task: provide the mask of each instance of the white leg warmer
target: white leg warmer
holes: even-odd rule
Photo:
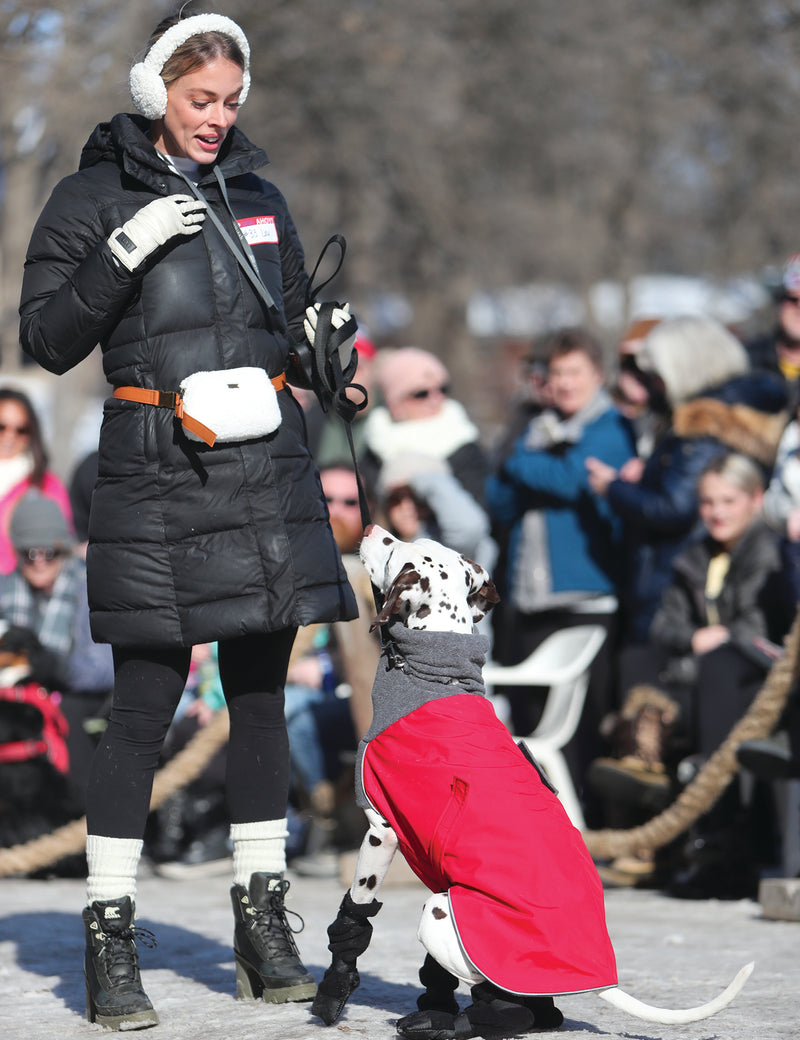
[[[286,869],[285,844],[288,833],[286,818],[278,820],[260,821],[231,825],[230,832],[233,848],[234,883],[248,887],[253,872],[281,873]]]
[[[141,839],[116,838],[87,834],[86,849],[88,867],[87,890],[87,902],[91,903],[97,900],[114,900],[128,896],[134,901],[136,893],[136,874],[143,844]]]

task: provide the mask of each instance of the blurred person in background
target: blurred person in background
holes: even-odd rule
[[[753,369],[774,372],[786,382],[790,408],[795,409],[800,403],[800,254],[793,254],[787,258],[784,264],[780,283],[775,292],[776,310],[776,321],[773,329],[767,334],[756,338],[747,343],[747,349]]]
[[[548,339],[546,350],[548,406],[535,416],[485,486],[489,513],[500,532],[508,532],[508,559],[504,586],[500,591],[509,609],[504,613],[503,631],[495,631],[495,657],[503,664],[514,664],[526,658],[551,633],[564,627],[596,622],[605,627],[610,634],[594,666],[583,719],[573,748],[567,749],[577,788],[581,788],[585,766],[596,753],[597,728],[603,715],[609,710],[617,597],[621,523],[603,498],[595,494],[590,486],[585,461],[590,456],[599,457],[616,470],[636,453],[631,426],[615,407],[605,384],[602,347],[589,332],[579,327],[556,330]],[[530,733],[541,709],[541,699],[532,698],[530,690],[507,689],[515,734]]]
[[[786,387],[774,373],[752,372],[746,351],[740,341],[716,320],[700,316],[663,320],[644,337],[631,372],[647,390],[651,408],[664,416],[663,432],[646,458],[638,457],[620,468],[591,455],[585,460],[590,485],[625,525],[625,550],[622,631],[623,644],[644,644],[664,591],[671,580],[673,558],[691,542],[702,536],[696,485],[704,466],[725,448],[749,455],[768,473],[773,464],[778,441],[786,421]],[[632,674],[624,685],[633,685]]]
[[[15,569],[5,578],[0,595],[0,618],[9,626],[3,640],[6,649],[16,644],[30,662],[32,679],[60,697],[59,705],[69,725],[67,740],[70,762],[68,778],[77,817],[85,812],[85,799],[91,761],[97,742],[97,733],[86,724],[105,715],[114,677],[111,647],[93,642],[90,631],[85,564],[72,552],[74,539],[59,504],[34,488],[25,492],[12,513],[9,532],[16,559]]]
[[[9,535],[10,519],[16,504],[29,488],[36,488],[46,497],[56,502],[70,527],[72,523],[72,514],[68,492],[62,482],[48,467],[48,459],[38,418],[29,398],[21,391],[5,387],[0,389],[0,574],[8,574],[15,568],[17,560]]]
[[[405,347],[380,353],[376,381],[384,403],[373,408],[365,424],[364,434],[366,449],[362,464],[365,479],[371,488],[376,488],[382,466],[397,456],[411,453],[428,456],[447,463],[453,475],[479,504],[483,504],[484,484],[488,471],[488,460],[480,442],[479,430],[469,417],[463,405],[450,397],[451,381],[447,368],[434,354],[416,347]]]
[[[752,703],[777,655],[794,612],[775,534],[763,521],[764,475],[757,463],[741,453],[722,452],[705,465],[698,481],[699,514],[704,535],[674,558],[671,583],[666,587],[648,635],[649,684],[635,686],[625,699],[636,702],[637,712],[622,711],[618,758],[595,761],[590,774],[593,782],[611,798],[661,809],[677,794],[678,761],[692,756],[690,774],[711,757]],[[689,898],[755,898],[758,877],[753,837],[743,825],[748,817],[740,803],[738,783],[735,779],[714,807],[699,820],[673,877],[662,879],[674,895]]]

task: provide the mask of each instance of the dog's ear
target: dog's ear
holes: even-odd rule
[[[468,586],[467,602],[472,612],[472,619],[474,623],[479,622],[501,599],[487,570],[473,561],[462,556],[465,567],[465,573]]]
[[[410,600],[412,591],[418,587],[421,579],[419,574],[411,563],[406,563],[397,576],[387,591],[384,603],[380,612],[373,620],[370,626],[370,631],[374,631],[379,626],[388,623],[392,615],[400,613],[401,602]]]
[[[488,614],[493,607],[500,601],[500,597],[492,580],[488,579],[479,590],[471,594],[468,598],[468,604],[472,611],[472,619],[475,624]]]

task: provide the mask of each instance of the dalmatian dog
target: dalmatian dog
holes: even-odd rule
[[[619,1008],[650,1021],[680,1024],[708,1017],[725,1007],[742,988],[754,965],[746,965],[722,994],[698,1007],[673,1011],[644,1004],[618,988],[615,957],[606,927],[602,884],[584,843],[546,779],[498,719],[486,695],[481,676],[489,641],[474,628],[500,598],[485,569],[430,539],[402,543],[376,524],[366,528],[360,549],[361,561],[385,602],[372,627],[383,626],[384,646],[372,691],[373,721],[359,747],[356,772],[356,799],[365,810],[369,826],[360,850],[355,876],[328,931],[332,958],[310,1011],[328,1025],[336,1022],[360,980],[355,961],[371,941],[372,919],[381,908],[376,896],[397,848],[432,894],[423,907],[417,935],[427,953],[419,975],[425,989],[417,1001],[417,1010],[396,1023],[399,1034],[411,1040],[467,1040],[471,1037],[504,1037],[557,1028],[564,1019],[553,997],[593,990]],[[472,1003],[462,1011],[454,995],[461,981],[471,987]]]

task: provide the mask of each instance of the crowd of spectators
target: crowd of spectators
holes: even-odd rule
[[[301,629],[289,669],[286,708],[292,763],[289,858],[308,873],[334,872],[335,855],[362,837],[349,814],[352,765],[357,741],[369,724],[369,688],[379,647],[367,630],[374,604],[356,555],[363,525],[359,479],[373,518],[402,539],[432,537],[474,559],[493,574],[502,604],[485,623],[494,661],[510,665],[525,659],[551,632],[590,620],[602,624],[608,636],[593,666],[586,708],[567,757],[590,827],[634,825],[664,808],[708,759],[752,702],[780,649],[800,598],[800,256],[786,262],[773,333],[748,344],[711,317],[639,318],[622,334],[610,371],[601,343],[585,328],[560,328],[530,346],[522,401],[508,403],[509,425],[489,447],[463,405],[452,396],[450,374],[439,356],[416,347],[380,348],[360,332],[357,377],[370,402],[353,420],[354,461],[339,417],[321,412],[313,395],[298,391],[336,538],[361,607],[358,621]],[[26,661],[24,672],[3,672],[9,685],[37,684],[52,695],[71,766],[50,762],[47,783],[62,782],[65,800],[51,822],[80,812],[87,767],[113,680],[110,651],[91,642],[82,555],[96,455],[76,466],[69,491],[49,469],[37,415],[24,393],[0,388],[0,665],[13,653]],[[760,861],[769,855],[769,836],[753,831],[752,809],[735,782],[681,844],[662,858],[646,852],[607,865],[608,883],[657,885],[683,898],[755,896]],[[147,832],[152,859],[166,874],[204,867],[231,854],[224,827],[223,776],[212,764],[206,777],[154,814]],[[165,754],[174,753],[225,704],[215,692],[215,647],[196,648],[196,663]],[[800,776],[800,749],[794,746],[793,727],[756,746],[750,761],[768,762],[763,776]],[[509,726],[530,733],[543,707],[545,690],[509,688]],[[16,736],[7,719],[0,734],[0,777],[5,763],[2,749]],[[20,837],[6,826],[0,841],[9,845]]]

